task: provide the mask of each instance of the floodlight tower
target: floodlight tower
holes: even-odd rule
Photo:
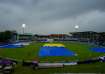
[[[79,25],[75,25],[74,29],[75,27],[75,30],[77,30],[79,29]]]
[[[75,32],[78,32],[78,29],[79,29],[79,25],[76,25],[74,27],[75,28]],[[78,35],[77,36],[78,36]],[[78,38],[78,37],[77,37]]]
[[[26,24],[22,24],[23,34],[25,33]]]

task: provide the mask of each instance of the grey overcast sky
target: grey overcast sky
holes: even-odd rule
[[[75,31],[74,27],[75,25],[79,25],[81,27],[77,30],[80,31],[95,31],[99,32],[101,31],[105,31],[105,0],[0,0],[0,31],[9,30],[15,30],[21,33],[22,31],[21,24],[25,23],[26,25],[26,27],[25,32],[30,33],[42,33],[46,34],[53,33],[64,33],[71,32]]]

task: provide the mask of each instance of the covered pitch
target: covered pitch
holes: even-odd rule
[[[101,47],[97,47],[95,48],[91,48],[91,50],[97,52],[101,52],[105,53],[105,48]]]
[[[49,44],[45,44],[44,46],[40,48],[39,55],[41,57],[54,56],[74,56],[76,54],[74,52],[69,50],[70,49],[65,48],[63,44],[51,44],[53,45]],[[48,45],[49,45],[49,46],[48,47]]]
[[[13,44],[8,44],[0,45],[0,48],[17,48],[24,47],[19,43],[15,43]]]

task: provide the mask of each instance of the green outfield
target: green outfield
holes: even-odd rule
[[[74,61],[83,60],[96,57],[98,56],[102,56],[105,55],[104,53],[96,53],[89,50],[92,47],[94,47],[90,45],[77,42],[58,42],[56,43],[61,43],[65,45],[66,47],[67,48],[73,51],[77,54],[77,56],[67,57],[42,57],[44,58],[38,57],[38,54],[40,47],[44,45],[46,43],[35,42],[34,41],[31,45],[23,47],[23,48],[4,49],[0,49],[0,56],[5,57],[13,58],[16,59],[21,62],[23,60],[39,60],[41,62],[53,62],[68,61]],[[21,63],[19,63],[16,68],[15,70],[15,74],[24,74],[22,73],[29,74],[36,74],[34,73],[39,74],[43,73],[47,74],[60,73],[70,73],[74,72],[72,73],[77,72],[75,73],[79,72],[82,73],[80,72],[85,72],[89,73],[90,72],[95,73],[93,72],[98,73],[100,72],[103,73],[105,72],[105,67],[104,69],[105,63],[97,63],[85,65],[86,64],[74,66],[69,66],[62,68],[45,69],[43,69],[35,70],[35,71],[30,68],[24,67],[21,66]]]

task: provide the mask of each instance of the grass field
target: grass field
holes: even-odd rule
[[[38,57],[38,53],[41,46],[44,46],[42,45],[46,43],[33,42],[31,45],[21,48],[5,49],[0,49],[0,56],[5,57],[13,58],[19,60],[19,61],[26,60],[40,60],[40,62],[52,62],[67,61],[72,61],[83,60],[96,57],[98,56],[102,56],[105,55],[105,53],[96,53],[89,50],[92,46],[93,48],[93,46],[86,44],[75,42],[58,42],[64,44],[66,47],[67,48],[73,51],[77,54],[78,54],[77,56],[69,57]],[[62,68],[47,69],[43,69],[35,70],[35,71],[30,68],[26,67],[22,67],[21,64],[22,63],[19,63],[16,68],[15,71],[15,73],[13,74],[36,74],[34,73],[39,74],[45,73],[46,74],[61,73],[80,73],[82,72],[91,73],[89,72],[94,73],[105,73],[105,63],[97,63],[91,64],[85,65],[87,64],[73,66],[69,66]]]

